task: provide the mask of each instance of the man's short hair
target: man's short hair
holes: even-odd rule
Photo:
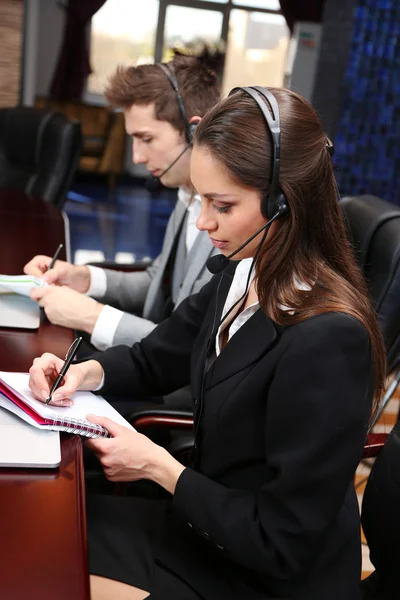
[[[184,123],[173,87],[163,71],[158,65],[150,64],[137,66],[127,67],[120,66],[110,78],[104,93],[106,99],[114,108],[126,109],[134,105],[147,105],[154,102],[155,119],[168,122],[180,132],[184,131]],[[217,74],[209,67],[205,61],[193,56],[175,56],[173,60],[168,63],[169,68],[175,75],[188,119],[194,116],[203,116],[220,98],[220,88]]]

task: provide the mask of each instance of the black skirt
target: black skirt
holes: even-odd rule
[[[175,574],[170,572],[157,562],[154,555],[154,547],[158,540],[165,520],[168,500],[153,500],[138,498],[101,495],[87,495],[87,515],[89,562],[89,573],[119,581],[150,592],[149,600],[164,600],[172,598],[176,600],[206,600],[205,596],[193,589],[188,582],[183,581]]]

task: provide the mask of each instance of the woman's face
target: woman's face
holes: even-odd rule
[[[191,180],[194,187],[201,197],[202,201],[201,211],[196,223],[198,229],[207,232],[213,244],[217,248],[226,256],[233,252],[267,222],[261,212],[261,200],[259,192],[255,189],[243,186],[232,180],[228,172],[210,153],[206,148],[195,146],[192,151],[191,162]],[[261,233],[235,256],[235,260],[253,257],[261,240],[262,233]]]

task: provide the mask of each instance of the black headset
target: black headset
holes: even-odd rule
[[[263,231],[264,234],[257,250],[256,257],[259,253],[269,228],[273,222],[289,212],[289,206],[285,196],[279,184],[280,162],[280,117],[278,104],[273,94],[266,88],[255,86],[250,87],[238,87],[231,90],[229,96],[239,91],[243,91],[254,99],[259,107],[264,117],[272,142],[272,175],[268,193],[261,199],[261,209],[262,215],[269,221],[260,228],[238,248],[228,256],[216,255],[209,258],[207,262],[207,268],[211,273],[215,274],[223,270],[234,256]],[[271,109],[272,116],[262,98],[266,99]]]
[[[173,161],[173,162],[168,165],[158,177],[151,175],[147,178],[146,187],[148,191],[153,193],[157,191],[161,188],[161,177],[163,177],[193,145],[193,138],[197,123],[190,124],[187,116],[182,97],[180,93],[176,77],[167,64],[162,63],[158,63],[158,67],[162,70],[170,83],[175,93],[180,111],[184,124],[186,143],[185,147]]]
[[[193,138],[197,123],[190,124],[187,115],[184,105],[182,97],[180,93],[176,76],[168,66],[168,65],[163,63],[159,63],[158,65],[164,73],[170,83],[172,87],[175,92],[180,111],[182,116],[185,128],[185,134],[186,140],[189,146],[192,146],[193,142]]]

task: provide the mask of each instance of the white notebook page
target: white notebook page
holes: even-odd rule
[[[0,379],[15,392],[17,396],[44,418],[55,418],[56,416],[64,418],[85,420],[88,414],[107,417],[116,422],[132,430],[135,430],[123,416],[119,413],[102,397],[86,391],[78,391],[71,397],[75,405],[68,407],[58,407],[47,405],[33,397],[28,385],[29,379],[29,374],[25,373],[4,372],[0,371]]]

